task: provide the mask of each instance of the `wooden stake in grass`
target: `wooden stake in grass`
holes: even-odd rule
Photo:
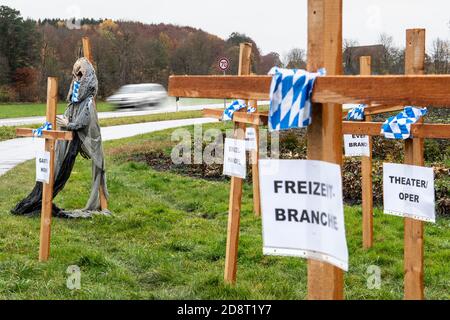
[[[250,126],[255,130],[256,150],[251,150],[250,156],[252,168],[252,174],[253,196],[253,207],[256,218],[261,216],[261,205],[260,190],[259,167],[259,125],[253,124]],[[258,110],[258,102],[255,100],[250,101],[250,105],[256,109],[256,113]]]
[[[362,166],[362,217],[363,221],[362,225],[363,243],[363,249],[370,249],[373,245],[373,196],[372,173],[372,137],[369,136],[369,147],[370,153],[368,157],[362,157],[361,168]],[[364,56],[360,58],[360,75],[371,75],[371,56]],[[371,121],[372,119],[371,115],[366,115],[366,121]]]
[[[224,279],[227,284],[233,284],[236,282],[238,247],[239,238],[240,218],[242,193],[243,179],[236,177],[232,177],[231,182],[228,223],[227,240]],[[242,43],[240,49],[239,76],[250,74],[251,43]],[[234,122],[234,138],[237,139],[244,140],[246,127],[245,123],[238,123]]]
[[[43,131],[43,136],[45,139],[45,150],[50,153],[50,161],[49,166],[50,170],[49,179],[49,183],[43,183],[42,207],[41,212],[40,248],[39,253],[39,261],[43,262],[49,260],[50,250],[51,227],[52,213],[53,195],[54,179],[55,143],[56,140],[72,140],[73,136],[72,132],[52,130],[50,131]],[[47,104],[46,121],[52,124],[52,128],[56,128],[56,121],[58,94],[58,82],[57,78],[48,78],[47,95]],[[33,129],[27,129],[21,128],[16,131],[17,136],[29,137],[34,136]]]
[[[407,300],[424,300],[424,222],[411,219],[412,218],[404,218],[404,269],[405,273],[404,284],[404,298]],[[425,29],[412,29],[407,31],[406,41],[405,72],[408,75],[420,75],[424,74],[425,60]],[[424,166],[424,138],[408,139],[405,143],[405,164],[420,166]]]
[[[337,75],[342,74],[342,0],[308,0],[308,67],[310,71],[317,71],[318,68],[325,67],[329,75]],[[337,104],[328,105],[316,104],[313,107],[313,121],[308,130],[308,160],[321,160],[342,165],[342,106]],[[335,266],[326,263],[308,259],[308,300],[340,300],[344,298],[343,279],[343,271]]]
[[[94,66],[94,62],[90,40],[87,36],[82,38],[83,49],[83,53],[84,57],[88,59],[91,63]],[[103,188],[104,187],[100,186],[99,194],[100,198],[100,204],[101,210],[107,210],[108,208],[108,204],[107,199],[104,193]],[[96,109],[96,103],[94,100],[94,105]]]

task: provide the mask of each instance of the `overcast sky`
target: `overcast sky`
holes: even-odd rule
[[[294,47],[306,48],[306,12],[307,0],[229,0],[225,1],[209,0],[103,0],[0,0],[0,4],[20,10],[23,16],[35,19],[49,17],[67,18],[73,16],[132,20],[150,23],[170,23],[197,27],[226,39],[233,31],[245,33],[255,40],[264,53],[275,51],[283,54]],[[430,48],[432,39],[439,37],[446,39],[450,38],[450,30],[448,26],[450,19],[450,0],[344,0],[344,38],[355,39],[362,45],[376,43],[380,33],[385,32],[393,36],[397,45],[403,45],[406,28],[427,28],[427,44]]]

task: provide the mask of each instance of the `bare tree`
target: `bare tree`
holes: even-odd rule
[[[304,49],[294,48],[293,48],[284,56],[282,61],[284,66],[287,68],[292,69],[305,69],[306,67],[306,53]]]
[[[394,42],[393,37],[385,33],[381,33],[379,37],[379,42],[383,47],[383,52],[381,57],[379,66],[378,66],[377,70],[379,74],[404,74],[404,56],[405,50],[399,48],[395,46]]]
[[[358,72],[357,67],[354,62],[355,58],[355,55],[354,48],[359,46],[359,42],[357,40],[351,39],[344,39],[343,46],[343,60],[344,70],[345,74],[357,74]]]
[[[433,48],[431,54],[431,72],[437,74],[445,74],[449,73],[450,65],[449,66],[450,58],[450,45],[449,41],[443,40],[439,38],[433,41]]]

